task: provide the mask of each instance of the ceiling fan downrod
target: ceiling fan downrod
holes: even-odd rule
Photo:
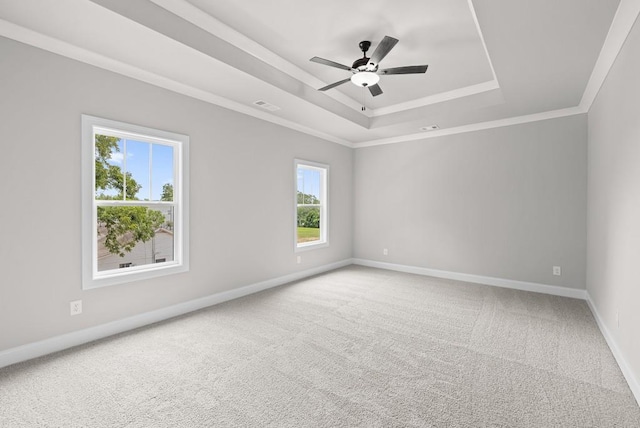
[[[363,57],[366,57],[366,53],[369,49],[371,45],[371,42],[369,41],[361,41],[359,44],[359,46],[361,50],[363,53]]]

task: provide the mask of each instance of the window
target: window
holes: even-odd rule
[[[296,190],[295,235],[296,239],[295,246],[296,250],[315,248],[328,245],[327,233],[328,229],[327,206],[327,198],[328,166],[312,162],[295,160]]]
[[[86,289],[144,279],[188,270],[188,192],[185,172],[187,167],[189,138],[186,136],[99,118],[82,115],[83,205],[83,288]]]

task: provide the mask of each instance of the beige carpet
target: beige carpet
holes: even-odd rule
[[[640,411],[584,301],[352,266],[214,307],[196,313],[85,346],[0,370],[0,427],[344,427],[640,427]]]

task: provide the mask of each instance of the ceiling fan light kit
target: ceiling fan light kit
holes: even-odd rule
[[[310,61],[337,68],[349,71],[353,74],[350,78],[339,81],[318,89],[320,91],[326,91],[349,81],[359,87],[368,88],[372,96],[377,96],[384,93],[378,84],[381,75],[406,74],[424,74],[429,66],[425,65],[397,67],[379,70],[379,63],[391,50],[398,43],[398,39],[386,35],[369,58],[365,55],[371,45],[371,41],[360,41],[359,46],[364,56],[355,60],[351,67],[329,60],[318,57],[311,58]]]
[[[365,71],[359,72],[352,75],[350,79],[353,84],[360,87],[365,87],[374,85],[378,83],[380,79],[380,76],[374,72]]]

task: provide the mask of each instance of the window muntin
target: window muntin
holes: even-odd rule
[[[315,248],[327,244],[327,188],[328,166],[309,161],[295,160],[296,185],[295,238],[295,249]]]
[[[187,221],[187,190],[184,173],[187,159],[188,137],[181,135],[83,115],[83,288],[92,288],[188,270]]]

